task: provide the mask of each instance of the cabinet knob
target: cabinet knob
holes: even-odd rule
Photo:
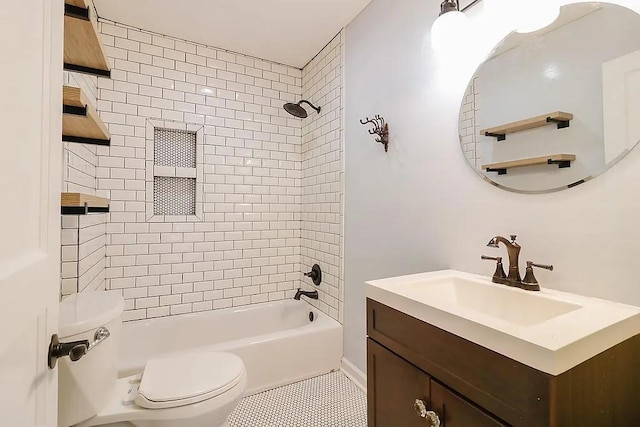
[[[416,412],[421,418],[425,418],[429,423],[429,427],[440,427],[441,423],[439,417],[437,413],[433,411],[427,410],[427,407],[424,401],[420,399],[416,399],[414,404],[414,408]]]

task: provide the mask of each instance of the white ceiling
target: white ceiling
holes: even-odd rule
[[[100,17],[154,32],[204,44],[300,68],[310,61],[335,35],[361,12],[371,0],[133,0],[94,0]]]

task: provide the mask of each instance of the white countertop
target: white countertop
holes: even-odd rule
[[[526,291],[494,283],[487,277],[451,270],[445,270],[365,282],[366,297],[527,365],[552,375],[558,375],[604,351],[640,333],[640,308],[614,302],[546,289],[539,292]],[[515,322],[493,316],[457,303],[454,297],[437,298],[429,291],[431,284],[450,278],[472,281],[471,286],[483,287],[477,292],[498,293],[503,294],[503,288],[514,301],[537,301],[533,297],[552,303],[556,301],[576,305],[569,312],[541,321]],[[518,310],[535,310],[526,305]],[[437,292],[438,287],[432,287],[433,292]],[[534,319],[537,313],[530,313]]]

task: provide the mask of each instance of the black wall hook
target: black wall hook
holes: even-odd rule
[[[372,120],[367,117],[366,116],[366,120],[360,120],[360,123],[364,125],[369,124],[369,123],[374,125],[374,129],[370,129],[369,132],[372,135],[378,135],[380,138],[376,138],[376,142],[383,144],[386,152],[388,152],[389,138],[389,127],[385,120],[380,115],[376,115]]]

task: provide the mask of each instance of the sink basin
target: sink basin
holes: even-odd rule
[[[526,292],[505,286],[484,286],[482,281],[475,281],[460,277],[450,276],[423,282],[418,282],[407,285],[406,289],[417,294],[423,294],[434,303],[438,302],[442,305],[455,306],[475,311],[482,314],[516,324],[526,326],[536,324],[570,312],[579,309],[580,305],[553,299],[530,292]]]
[[[528,291],[494,283],[487,277],[451,270],[446,270],[365,282],[365,289],[367,297],[428,323],[551,375],[559,375],[598,354],[640,333],[640,308],[615,302],[547,289],[537,292]]]

